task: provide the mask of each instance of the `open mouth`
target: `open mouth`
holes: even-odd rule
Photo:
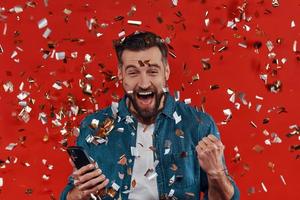
[[[141,107],[139,108],[144,108],[148,107],[152,105],[154,101],[154,97],[155,93],[150,91],[146,91],[148,92],[137,92],[136,94],[137,104]]]
[[[147,92],[138,92],[137,94],[137,98],[139,98],[141,100],[145,100],[152,99],[154,96],[154,92],[149,91]]]

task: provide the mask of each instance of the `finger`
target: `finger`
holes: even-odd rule
[[[95,178],[89,180],[83,184],[81,184],[78,188],[81,190],[86,190],[95,186],[99,184],[105,180],[105,178],[106,178],[104,174],[101,175]]]
[[[220,147],[224,146],[223,145],[220,139],[219,139],[215,136],[212,134],[210,134],[206,137],[209,139],[218,146]]]
[[[93,169],[95,169],[95,165],[94,164],[91,164],[84,166],[78,170],[74,171],[73,175],[74,177],[75,178],[80,176]]]
[[[205,137],[203,137],[202,140],[207,146],[214,144],[213,143],[209,138]]]
[[[109,182],[109,179],[105,179],[101,184],[97,185],[94,187],[90,189],[86,190],[83,191],[84,195],[89,195],[87,194],[95,193],[100,190],[101,190],[106,187]]]
[[[82,183],[83,183],[92,179],[101,175],[102,173],[101,169],[97,169],[91,172],[89,172],[79,177],[78,180]]]
[[[202,150],[206,148],[206,145],[202,140],[198,142],[198,145],[200,148]]]

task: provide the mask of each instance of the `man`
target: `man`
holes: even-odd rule
[[[204,198],[211,200],[239,199],[239,191],[232,179],[228,174],[223,157],[224,146],[220,140],[220,135],[214,122],[210,116],[174,99],[168,92],[167,83],[170,73],[170,67],[167,60],[168,50],[166,45],[160,37],[150,32],[136,32],[115,44],[119,64],[118,71],[118,76],[124,88],[125,96],[119,103],[113,103],[110,107],[92,114],[85,118],[81,123],[80,134],[77,140],[77,145],[83,147],[96,163],[85,166],[78,170],[74,169],[68,184],[62,194],[61,199],[89,199],[100,195],[104,199],[119,199],[144,200],[167,199],[200,199],[200,193],[204,192]]]

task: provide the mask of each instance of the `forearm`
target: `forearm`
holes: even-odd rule
[[[208,181],[208,199],[211,200],[230,200],[232,197],[234,193],[234,188],[231,183],[224,171],[221,171],[214,174],[209,174],[207,175]]]

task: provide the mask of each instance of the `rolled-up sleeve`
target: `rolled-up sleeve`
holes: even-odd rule
[[[240,192],[235,182],[231,176],[228,173],[224,156],[222,158],[223,164],[226,174],[234,189],[234,193],[231,199],[232,200],[239,200],[240,198]],[[201,191],[204,192],[204,200],[208,200],[208,184],[207,175],[201,168]],[[207,115],[208,117],[209,128],[207,133],[206,136],[209,134],[213,134],[215,136],[219,139],[221,139],[220,134],[216,125],[214,121],[211,116]]]

